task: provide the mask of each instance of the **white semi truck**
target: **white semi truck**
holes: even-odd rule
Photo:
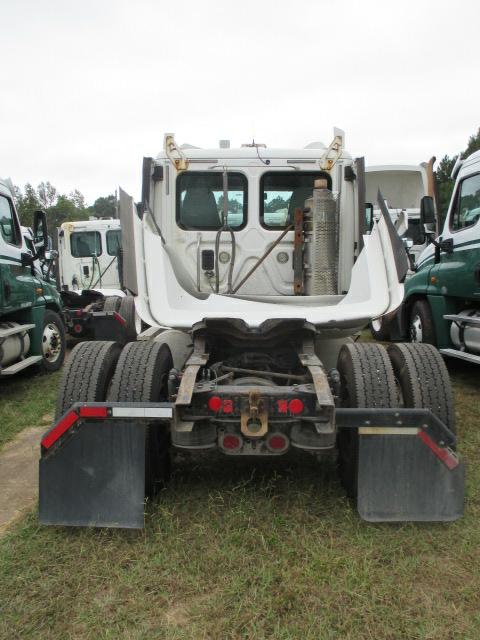
[[[376,201],[378,189],[384,197],[394,224],[402,222],[404,226],[401,230],[401,236],[410,241],[409,252],[415,261],[427,245],[427,238],[420,220],[420,204],[423,197],[427,195],[433,197],[435,191],[434,186],[433,165],[436,158],[432,158],[429,162],[424,162],[418,165],[412,165],[400,164],[367,166],[365,170],[366,192],[366,202],[373,204],[374,216],[378,219],[381,213]]]
[[[124,341],[135,339],[140,327],[138,316],[136,316],[133,298],[126,295],[122,287],[122,249],[120,219],[94,219],[86,221],[75,221],[63,223],[58,231],[58,249],[57,274],[59,287],[64,307],[64,314],[67,330],[73,337],[101,339],[103,337]]]
[[[431,345],[383,345],[357,342],[358,332],[373,319],[397,309],[403,297],[403,283],[408,267],[406,253],[380,195],[382,215],[366,236],[364,158],[353,158],[345,151],[343,132],[337,130],[329,147],[317,143],[302,149],[269,149],[254,143],[233,149],[224,144],[217,149],[180,148],[169,133],[157,158],[144,158],[141,207],[137,208],[130,196],[120,190],[120,214],[123,238],[123,285],[135,298],[136,313],[150,327],[124,348],[112,341],[83,342],[74,348],[61,381],[55,422],[42,440],[40,467],[40,522],[84,526],[143,527],[146,496],[152,496],[167,479],[171,452],[220,452],[230,459],[243,456],[258,460],[287,455],[294,449],[310,456],[338,452],[340,478],[363,518],[370,521],[453,520],[463,511],[464,467],[455,453],[455,426],[450,384],[443,360]]]

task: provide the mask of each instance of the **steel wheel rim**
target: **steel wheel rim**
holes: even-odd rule
[[[42,336],[42,349],[43,357],[50,363],[56,362],[60,357],[62,349],[61,336],[60,332],[57,326],[52,323],[48,323],[44,328]]]
[[[422,322],[420,317],[417,313],[412,320],[410,326],[410,336],[411,342],[418,343],[423,343],[423,331]]]

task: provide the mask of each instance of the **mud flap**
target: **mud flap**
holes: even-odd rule
[[[68,435],[47,450],[43,449],[39,471],[39,519],[41,524],[50,525],[137,528],[144,527],[145,468],[145,448],[146,428],[144,423],[115,420],[100,422],[87,419],[68,431]]]
[[[401,428],[361,427],[359,431],[358,483],[357,506],[360,516],[370,522],[393,521],[454,521],[463,515],[465,476],[465,468],[452,451],[442,445],[443,441],[431,438],[431,433],[421,428]]]

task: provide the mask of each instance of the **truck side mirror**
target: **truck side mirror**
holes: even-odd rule
[[[31,253],[22,252],[21,255],[21,263],[23,267],[31,267],[34,263],[34,258],[31,254]]]
[[[48,230],[47,225],[46,212],[42,210],[34,210],[33,229],[34,243],[36,251],[39,256],[43,256],[48,246]]]
[[[422,225],[435,223],[436,221],[434,202],[432,196],[423,196],[421,200],[420,207],[420,220]]]

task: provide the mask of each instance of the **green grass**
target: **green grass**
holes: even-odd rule
[[[310,459],[278,461],[265,465],[242,462],[234,466],[223,457],[205,462],[180,460],[170,486],[147,511],[147,526],[144,533],[40,528],[35,514],[29,515],[0,542],[0,638],[158,639],[245,638],[312,639],[476,639],[480,637],[480,443],[478,385],[480,370],[472,366],[453,363],[451,367],[456,398],[461,452],[468,465],[468,489],[465,518],[451,525],[371,525],[361,522],[346,499],[336,477],[333,460],[319,464]]]
[[[0,382],[0,449],[18,433],[27,427],[34,426],[48,426],[52,421],[60,372],[49,374],[43,374],[28,368],[20,374],[11,378],[2,378]]]

